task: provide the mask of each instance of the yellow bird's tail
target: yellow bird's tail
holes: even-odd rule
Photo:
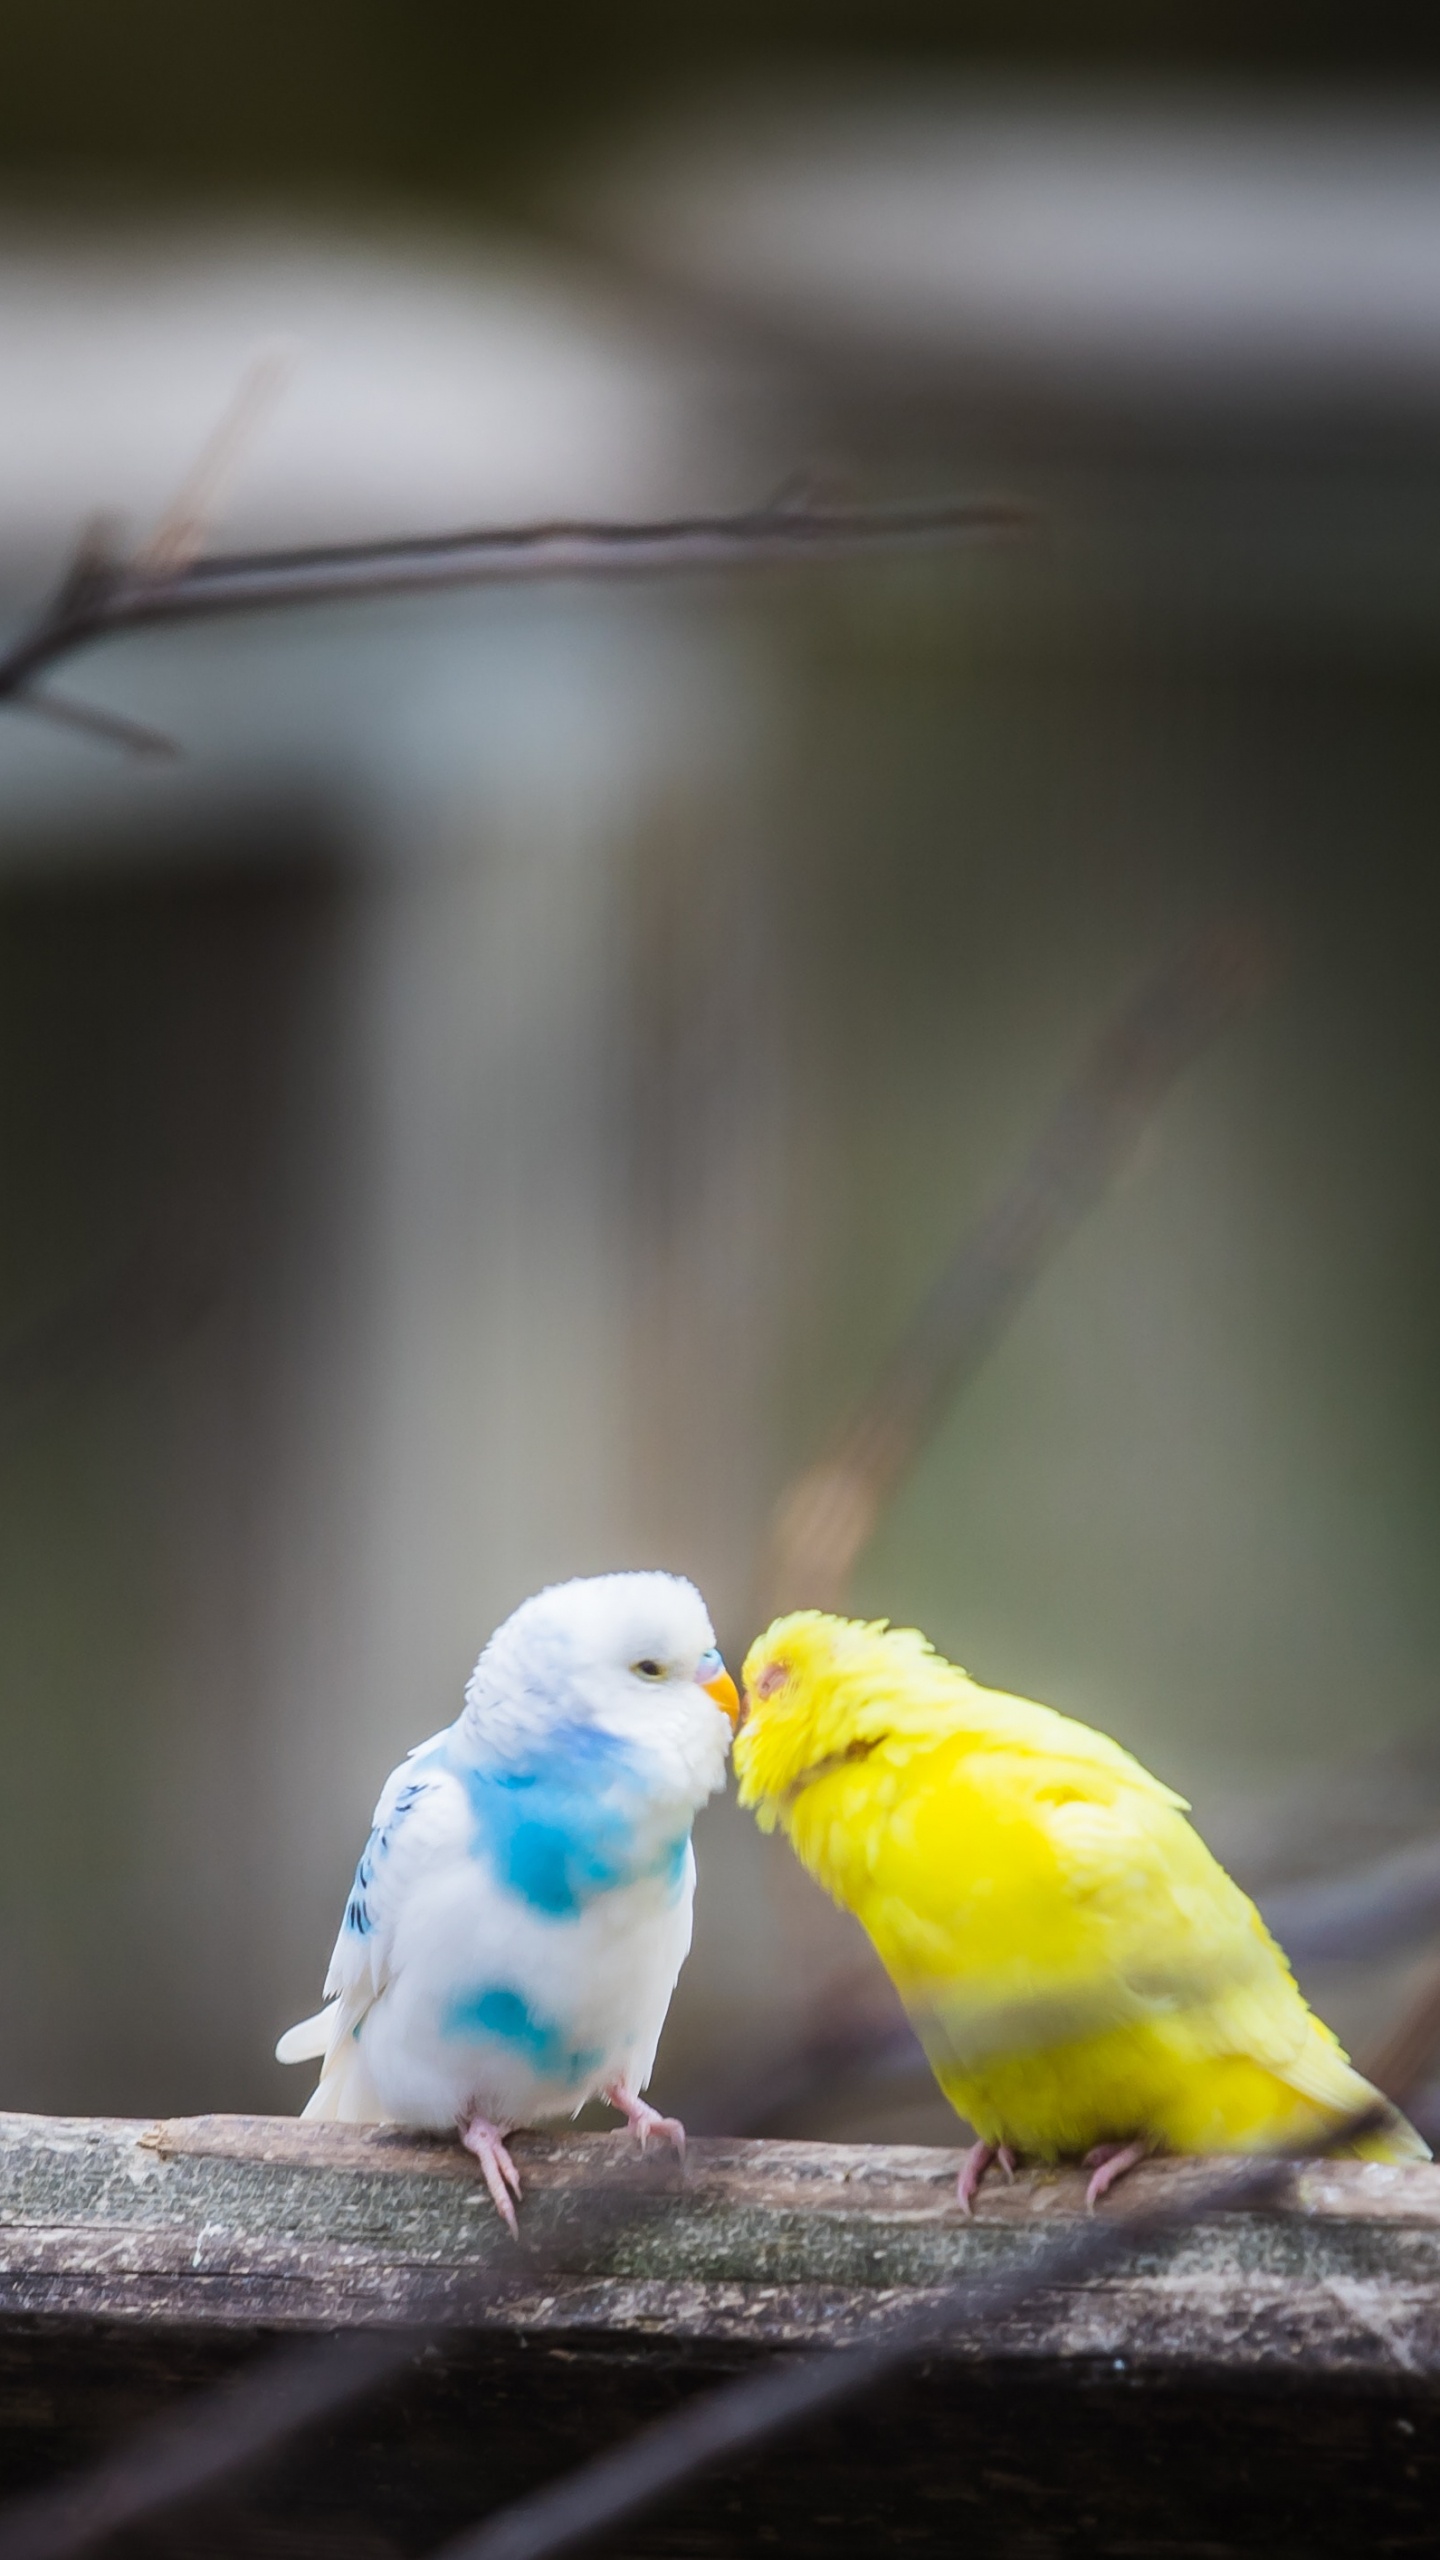
[[[1328,2028],[1312,2016],[1304,2046],[1279,2072],[1243,2050],[1213,2055],[1174,2084],[1164,2111],[1163,2135],[1169,2147],[1181,2152],[1245,2151],[1320,2145],[1349,2117],[1388,2100],[1350,2064]],[[1388,2121],[1358,2143],[1342,2146],[1341,2155],[1385,2162],[1424,2161],[1431,2157],[1429,2147],[1398,2109],[1391,2107]]]

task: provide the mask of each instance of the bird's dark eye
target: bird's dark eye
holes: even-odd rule
[[[648,1680],[655,1680],[663,1677],[663,1666],[652,1658],[641,1658],[632,1667],[637,1675]]]

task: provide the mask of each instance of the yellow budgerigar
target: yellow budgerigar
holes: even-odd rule
[[[1186,1803],[1107,1736],[1046,1707],[987,1689],[936,1654],[920,1633],[805,1611],[775,1621],[745,1662],[746,1719],[735,1753],[741,1796],[767,1831],[780,1824],[809,1873],[863,1924],[897,1987],[946,2096],[979,2136],[959,2182],[965,2209],[992,2159],[1085,2157],[1091,2202],[1150,2150],[1192,2153],[1304,2148],[1376,2097],[1304,1999],[1258,1912],[1186,1821]],[[1373,2159],[1426,2159],[1426,2146],[1398,2112],[1362,2146]]]

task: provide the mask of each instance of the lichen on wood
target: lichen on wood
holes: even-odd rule
[[[454,2322],[540,2335],[578,2327],[598,2336],[812,2343],[864,2335],[896,2296],[1023,2261],[1083,2207],[1078,2173],[1036,2170],[988,2187],[972,2221],[954,2203],[957,2154],[913,2147],[725,2141],[695,2143],[682,2173],[668,2154],[639,2159],[624,2135],[529,2136],[519,2142],[526,2192],[521,2249],[508,2238],[459,2146],[379,2129],[224,2116],[155,2124],[0,2117],[0,2315],[161,2319],[239,2327]],[[956,2354],[1125,2360],[1131,2368],[1260,2367],[1302,2355],[1314,2373],[1440,2372],[1440,2169],[1345,2162],[1297,2166],[1280,2210],[1210,2217],[1101,2282],[1038,2297],[995,2338],[957,2334]],[[1178,2194],[1209,2173],[1197,2162],[1156,2162],[1136,2174],[1131,2200]]]

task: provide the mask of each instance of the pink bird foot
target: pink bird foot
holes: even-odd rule
[[[643,2154],[652,2134],[659,2135],[671,2144],[683,2164],[687,2139],[684,2126],[678,2119],[662,2115],[645,2100],[630,2093],[618,2085],[607,2089],[602,2093],[606,2101],[626,2118],[630,2130]]]
[[[1086,2190],[1086,2210],[1092,2212],[1109,2189],[1147,2157],[1152,2145],[1143,2139],[1127,2143],[1112,2142],[1098,2145],[1085,2155],[1083,2166],[1093,2171]]]
[[[1009,2145],[993,2145],[978,2140],[968,2152],[957,2183],[957,2202],[968,2218],[973,2212],[973,2201],[990,2166],[998,2163],[1007,2181],[1013,2182],[1016,2170],[1015,2157]]]
[[[506,2144],[502,2130],[480,2115],[460,2121],[459,2131],[462,2144],[476,2158],[497,2211],[515,2239],[519,2238],[518,2222],[512,2197],[519,2201],[522,2193],[520,2177]]]

